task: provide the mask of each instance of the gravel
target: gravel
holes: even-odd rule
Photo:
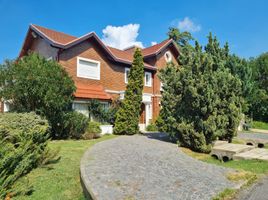
[[[94,195],[98,200],[163,200],[203,200],[210,199],[217,194],[227,188],[236,186],[226,178],[226,174],[233,170],[202,162],[197,160],[185,154],[174,144],[149,137],[140,135],[134,136],[121,136],[115,139],[105,141],[98,143],[88,150],[82,160],[85,169],[84,178]]]

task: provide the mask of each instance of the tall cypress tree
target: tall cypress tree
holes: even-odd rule
[[[121,135],[126,134],[130,135],[139,133],[139,126],[138,126],[141,107],[143,86],[144,85],[143,81],[144,77],[144,68],[143,57],[140,49],[138,47],[135,51],[132,66],[130,69],[130,72],[128,78],[128,82],[123,102],[122,102],[121,106],[116,114],[116,117],[114,130],[114,134],[118,134]]]

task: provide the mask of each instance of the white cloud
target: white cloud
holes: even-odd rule
[[[143,42],[137,41],[138,33],[140,26],[139,24],[126,24],[128,25],[120,26],[112,26],[110,25],[106,26],[106,28],[102,30],[103,34],[102,40],[106,45],[117,48],[122,49],[135,45],[140,47],[142,48],[144,47],[142,43]]]
[[[152,41],[151,44],[152,46],[157,44],[157,42],[156,41]]]
[[[197,32],[201,30],[201,25],[197,24],[194,23],[189,17],[185,17],[184,19],[178,22],[177,26],[180,30],[184,31],[193,32]]]

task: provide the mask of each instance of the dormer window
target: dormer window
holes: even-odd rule
[[[171,62],[172,60],[172,56],[170,52],[171,51],[167,51],[165,54],[165,58],[166,62]]]

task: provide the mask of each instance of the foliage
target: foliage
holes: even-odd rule
[[[143,57],[140,49],[138,47],[135,51],[132,66],[130,69],[130,73],[129,74],[127,87],[125,93],[125,97],[116,115],[115,125],[114,130],[114,134],[134,134],[139,133],[139,126],[138,126],[141,107],[143,86],[144,70]]]
[[[242,95],[244,100],[242,103],[242,109],[243,113],[248,113],[248,110],[251,102],[252,96],[253,91],[254,93],[254,83],[252,75],[252,69],[250,66],[248,61],[244,59],[242,59],[235,55],[228,55],[227,60],[226,67],[229,68],[231,73],[239,78],[242,84]]]
[[[79,169],[80,163],[81,158],[86,150],[90,147],[99,142],[117,137],[113,135],[108,135],[96,140],[56,140],[48,142],[48,146],[51,150],[55,151],[60,148],[59,156],[62,158],[59,162],[49,164],[51,168],[39,167],[33,170],[28,174],[17,182],[15,186],[16,188],[20,185],[24,186],[25,182],[28,182],[28,184],[33,186],[33,192],[29,195],[25,196],[22,194],[11,199],[18,200],[39,200],[48,199],[71,200],[80,200],[84,199],[84,197],[80,181]],[[27,179],[27,181],[23,180]]]
[[[180,50],[180,59],[178,59],[179,63],[183,65],[183,63],[187,62],[192,57],[192,53],[194,50],[194,49],[190,44],[190,42],[194,40],[190,32],[184,31],[186,32],[182,32],[178,29],[173,27],[170,27],[168,32],[168,36],[169,38],[174,40],[175,41],[177,45]]]
[[[23,191],[18,191],[13,186],[18,179],[29,172],[43,162],[46,157],[43,152],[47,152],[47,148],[48,130],[49,128],[47,120],[43,119],[39,116],[34,113],[26,113],[22,114],[12,113],[7,113],[3,114],[0,114],[0,175],[0,197],[3,198],[9,193],[15,195]]]
[[[268,53],[265,53],[250,61],[250,66],[253,72],[253,80],[255,81],[253,93],[251,95],[251,101],[249,113],[251,114],[254,120],[268,122],[268,78],[267,80],[268,74]]]
[[[169,38],[174,40],[178,45],[178,46],[182,47],[187,46],[189,45],[189,41],[194,40],[194,39],[191,34],[191,33],[186,31],[184,32],[180,32],[180,30],[176,28],[172,27],[170,27],[168,33]]]
[[[85,132],[88,125],[88,118],[79,112],[73,111],[70,112],[64,113],[63,120],[63,128],[61,137],[64,138],[80,139]]]
[[[257,121],[253,121],[252,126],[252,128],[261,129],[268,130],[268,123]]]
[[[241,102],[242,100],[241,83],[238,77],[232,75],[225,65],[228,57],[228,47],[220,48],[218,41],[210,34],[208,38],[209,40],[204,53],[197,42],[191,56],[186,59],[181,55],[183,65],[179,67],[171,63],[164,69],[160,71],[160,78],[163,83],[162,108],[160,112],[160,118],[165,126],[166,132],[182,146],[188,147],[196,151],[205,152],[210,151],[212,142],[218,138],[231,141],[233,137],[236,133],[241,113]]]
[[[99,100],[94,99],[89,101],[89,113],[90,117],[99,122],[104,123],[114,124],[115,120],[115,116],[117,111],[118,111],[120,105],[120,101],[116,99],[114,100],[108,109],[105,109]]]
[[[99,138],[100,136],[101,131],[100,124],[101,123],[95,122],[89,122],[87,127],[86,132],[83,136],[83,139],[92,139]]]
[[[268,172],[268,166],[267,161],[253,160],[231,160],[227,162],[223,162],[219,160],[214,158],[210,155],[208,154],[195,152],[190,150],[191,149],[184,148],[180,148],[183,152],[192,157],[197,159],[211,164],[215,164],[220,166],[225,167],[231,168],[239,170],[243,170],[258,174],[267,174]]]
[[[0,85],[2,89],[0,92],[0,97],[10,102],[12,111],[21,112],[29,112],[33,111],[42,116],[46,117],[50,124],[53,138],[60,138],[62,133],[61,130],[63,116],[64,112],[70,110],[70,106],[74,97],[72,95],[75,90],[74,82],[64,69],[55,61],[49,61],[35,53],[32,53],[27,56],[21,58],[16,61],[8,61],[0,67]]]
[[[146,131],[158,131],[158,126],[157,128],[156,124],[152,123],[150,124],[146,127]]]

